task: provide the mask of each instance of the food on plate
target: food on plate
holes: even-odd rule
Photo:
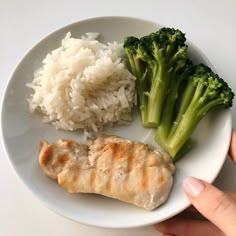
[[[208,67],[202,64],[196,65],[187,57],[188,49],[185,34],[178,29],[164,27],[157,31],[139,38],[132,36],[127,36],[122,44],[117,42],[104,44],[97,40],[98,33],[89,33],[81,38],[72,38],[69,32],[62,41],[60,47],[49,53],[43,61],[43,66],[36,71],[32,82],[26,85],[34,90],[29,99],[30,108],[32,112],[37,110],[44,115],[43,122],[51,122],[59,129],[72,130],[83,129],[86,137],[94,138],[93,134],[100,130],[105,126],[131,120],[131,112],[136,103],[137,96],[143,127],[157,129],[155,140],[175,161],[191,148],[190,137],[196,126],[209,110],[220,106],[226,108],[232,106],[234,94],[228,84]],[[129,62],[129,69],[125,61]]]
[[[155,140],[175,161],[191,148],[191,143],[190,138],[193,131],[200,121],[210,109],[217,107],[227,108],[232,106],[234,95],[233,91],[225,81],[216,74],[207,66],[203,64],[193,65],[192,61],[187,57],[187,48],[185,34],[177,29],[163,27],[158,31],[142,37],[138,38],[131,36],[126,37],[123,45],[127,55],[131,71],[136,78],[136,87],[143,126],[157,128]]]
[[[112,135],[107,135],[103,134],[94,140],[89,140],[87,145],[83,144],[79,144],[71,140],[59,140],[53,144],[49,144],[46,140],[41,141],[40,145],[39,162],[42,169],[47,176],[57,180],[60,185],[67,189],[68,193],[94,193],[99,194],[133,204],[144,208],[148,210],[153,210],[165,202],[169,195],[173,180],[173,175],[175,168],[170,157],[168,155],[157,150],[153,150],[146,144],[125,139]]]
[[[195,65],[193,74],[189,77],[184,86],[184,89],[178,102],[177,98],[177,92],[179,84],[179,80],[177,77],[176,83],[170,87],[171,92],[166,99],[166,104],[163,110],[163,114],[159,125],[156,132],[156,141],[176,160],[191,147],[190,137],[194,129],[202,118],[204,117],[209,110],[218,107],[227,108],[232,106],[234,94],[228,84],[216,74],[208,67],[202,64]],[[173,91],[177,91],[176,92],[172,94]]]
[[[112,125],[118,122],[126,122],[131,120],[131,110],[135,103],[136,99],[135,82],[134,77],[126,67],[124,60],[125,55],[122,44],[116,42],[103,44],[97,40],[98,33],[89,33],[81,38],[73,38],[69,32],[61,43],[60,47],[47,54],[43,62],[42,67],[35,71],[33,81],[26,85],[34,90],[28,100],[32,112],[37,111],[43,114],[43,121],[53,123],[56,128],[68,130],[84,129],[85,134],[88,136],[107,125]]]
[[[123,46],[130,63],[131,71],[136,76],[136,87],[139,100],[139,104],[142,117],[142,123],[144,127],[156,127],[159,125],[166,96],[167,96],[169,87],[172,82],[178,74],[182,72],[186,63],[187,47],[185,43],[186,39],[184,34],[180,30],[171,28],[163,28],[158,31],[142,37],[138,38],[131,36],[125,38]]]

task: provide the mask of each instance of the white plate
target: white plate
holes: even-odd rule
[[[195,146],[185,157],[178,162],[173,186],[170,197],[166,203],[154,211],[150,212],[134,206],[101,196],[89,194],[80,194],[70,195],[54,181],[45,176],[38,165],[38,145],[41,139],[46,139],[53,142],[60,138],[80,139],[82,135],[78,132],[57,131],[52,125],[43,123],[39,114],[30,114],[26,100],[29,96],[30,90],[26,88],[25,84],[33,80],[33,71],[39,67],[46,54],[59,46],[62,39],[69,30],[73,37],[78,37],[87,32],[99,32],[101,35],[100,39],[105,42],[114,40],[121,43],[126,35],[141,36],[157,30],[161,25],[144,20],[125,17],[100,17],[86,20],[69,25],[51,34],[42,40],[30,50],[17,66],[8,83],[2,103],[1,125],[4,147],[11,164],[19,177],[29,189],[51,209],[65,217],[81,223],[96,226],[114,228],[124,228],[148,225],[164,220],[184,210],[189,204],[182,190],[182,180],[189,175],[203,179],[209,182],[213,182],[220,170],[225,160],[229,146],[231,131],[231,115],[230,110],[219,110],[209,113],[200,123],[193,135]],[[106,132],[119,135],[130,139],[144,141],[155,146],[153,139],[153,130],[141,128],[139,115],[135,113],[134,120],[130,126],[121,126],[106,130]],[[209,63],[199,50],[190,43],[190,55],[195,62],[202,62]]]

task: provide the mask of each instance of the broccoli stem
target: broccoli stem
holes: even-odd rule
[[[174,79],[175,81],[175,76],[176,72],[184,66],[184,64],[179,64],[177,63],[180,57],[184,55],[182,50],[179,50],[172,55],[169,55],[173,53],[173,48],[170,46],[167,51],[165,57],[164,57],[163,53],[163,49],[159,49],[158,47],[155,47],[155,53],[154,53],[156,61],[158,62],[158,66],[155,67],[156,70],[152,69],[154,71],[153,76],[151,87],[149,95],[148,106],[148,121],[151,127],[157,127],[159,126],[163,110],[165,110],[164,105],[166,98],[170,90],[172,94],[172,88],[168,88]],[[172,85],[173,89],[177,85]],[[174,95],[173,98],[175,100]]]
[[[164,146],[165,148],[172,157],[179,156],[180,149],[184,150],[183,149],[183,148],[188,141],[193,131],[199,122],[205,115],[209,110],[216,106],[218,106],[222,104],[222,99],[220,98],[207,102],[209,101],[204,100],[204,96],[200,97],[203,90],[203,86],[198,86],[199,91],[195,91],[195,94],[191,103],[190,103],[188,108],[182,116],[179,123],[175,123],[178,125],[175,128],[174,133],[172,130],[172,132],[168,137],[163,139],[162,134],[161,132],[157,131],[156,136],[156,140],[162,143],[165,142]]]
[[[165,101],[167,93],[168,93],[168,89],[170,77],[170,73],[166,71],[165,65],[161,64],[163,65],[159,66],[158,71],[152,82],[152,83],[148,98],[148,105],[147,116],[148,122],[150,127],[156,127],[159,125],[163,108],[163,105]]]
[[[146,93],[142,93],[141,97],[140,95],[139,97],[139,101],[140,105],[139,106],[141,114],[142,123],[143,127],[150,127],[148,126],[147,115],[147,107],[148,99],[146,95],[144,94]]]
[[[206,115],[198,110],[206,104],[206,101],[202,97],[204,93],[205,88],[203,83],[199,83],[196,87],[191,79],[186,88],[185,92],[182,98],[182,103],[180,104],[180,108],[173,126],[169,134],[165,145],[168,152],[172,157],[176,156],[181,147],[185,144],[191,135],[194,129],[204,115]],[[159,135],[157,130],[156,139],[160,139]]]
[[[186,111],[186,112],[183,116],[182,114],[182,118],[175,132],[172,136],[168,138],[167,145],[168,152],[172,157],[176,156],[176,155],[182,146],[187,142],[193,131],[196,126],[200,120],[202,116],[199,116],[197,115],[195,110],[194,109],[190,109]]]
[[[178,111],[176,119],[173,123],[170,131],[169,134],[170,138],[175,133],[179,123],[182,118],[182,116],[185,112],[187,109],[189,105],[192,100],[192,98],[194,94],[196,88],[193,84],[191,80],[188,83],[183,95],[181,101]]]
[[[171,91],[167,96],[166,100],[164,104],[163,113],[160,124],[157,129],[156,135],[156,139],[161,146],[167,148],[165,143],[168,143],[168,138],[173,125],[176,118],[176,106],[180,88],[181,82],[189,76],[189,72],[178,73],[178,70],[172,72],[172,79],[170,83],[170,86],[169,91]],[[183,105],[182,107],[181,112],[182,114],[187,108],[183,109]]]
[[[177,153],[176,156],[173,157],[173,162],[177,162],[178,160],[182,158],[182,156],[192,149],[192,141],[190,137],[186,142],[180,149]]]
[[[171,81],[170,89],[171,93],[169,93],[165,102],[164,105],[163,113],[161,118],[161,122],[158,128],[158,135],[159,133],[163,140],[163,142],[167,138],[169,133],[174,119],[175,113],[175,107],[176,101],[178,97],[178,92],[179,86],[183,78],[178,78],[180,79],[176,81],[174,80]]]
[[[146,77],[147,75],[147,70],[145,66],[144,68],[143,62],[138,59],[137,58],[137,57],[129,53],[127,53],[131,68],[132,73],[133,73],[136,78],[136,90],[137,90],[139,106],[141,114],[142,124],[144,127],[148,127],[147,114],[148,99],[146,93],[148,91],[149,91],[148,85],[148,81]]]

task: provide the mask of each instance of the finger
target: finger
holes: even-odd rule
[[[202,219],[202,220],[206,219],[192,204],[191,206],[187,208],[187,209],[177,215],[179,215],[185,217],[191,218],[194,219]],[[236,203],[236,193],[227,191],[226,192]]]
[[[192,205],[185,210],[185,211],[192,212],[198,212],[196,208]]]
[[[200,219],[204,220],[203,219],[205,220],[206,218],[196,210],[195,211],[191,210],[188,210],[188,209],[178,214],[178,216],[179,216],[191,219]]]
[[[183,185],[185,192],[187,196],[191,202],[199,212],[221,229],[226,235],[235,235],[236,229],[236,204],[234,198],[229,194],[223,192],[211,185],[201,180],[197,179],[193,177],[189,177],[184,180]]]
[[[229,154],[233,162],[236,164],[236,130],[234,129],[233,128],[231,139],[231,144],[229,150]]]
[[[206,220],[206,216],[205,218],[200,212],[199,214],[199,211],[192,205],[185,210],[178,214],[178,216],[184,217],[186,218],[202,220]],[[229,194],[232,199],[236,202],[236,193],[232,192],[227,192],[227,194]]]
[[[228,192],[226,193],[230,195],[229,196],[233,199],[234,199],[235,203],[236,201],[236,193],[232,192]]]
[[[157,230],[165,235],[186,236],[198,236],[202,235],[207,236],[213,236],[211,235],[217,236],[221,236],[224,234],[217,227],[210,222],[209,221],[197,220],[189,219],[184,217],[178,216],[177,216],[170,219],[155,225],[154,226]]]

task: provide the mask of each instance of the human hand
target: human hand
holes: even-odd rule
[[[212,185],[202,180],[197,179],[193,177],[187,177],[183,183],[183,187],[187,197],[195,208],[195,214],[194,212],[190,215],[186,216],[186,211],[179,215],[160,223],[156,224],[155,227],[159,232],[163,233],[163,236],[221,236],[225,235],[230,236],[236,236],[236,193],[228,192],[224,192],[218,189]],[[229,151],[229,154],[233,162],[236,164],[236,132],[234,129],[232,133],[231,143]],[[198,210],[205,218],[196,218],[195,215]]]

